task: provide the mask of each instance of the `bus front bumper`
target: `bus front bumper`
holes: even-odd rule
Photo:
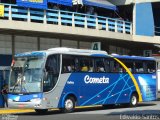
[[[8,107],[10,108],[14,108],[23,109],[25,108],[29,109],[27,108],[36,109],[45,109],[45,106],[43,102],[41,101],[43,100],[31,101],[27,102],[23,102],[15,101],[8,99]]]

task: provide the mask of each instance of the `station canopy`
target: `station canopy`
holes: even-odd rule
[[[16,4],[19,6],[22,6],[28,8],[36,8],[43,9],[47,9],[47,0],[16,0]]]
[[[110,1],[104,0],[83,0],[83,4],[86,5],[99,7],[112,10],[116,10],[116,6],[109,2]]]
[[[112,10],[116,10],[116,6],[106,0],[48,0],[48,2],[59,4],[68,6],[72,6],[73,4],[73,2],[77,1],[78,4],[78,1],[82,1],[82,3],[83,5],[94,6],[103,8]]]
[[[34,2],[30,0],[16,0],[17,4],[20,6],[26,7],[37,8],[47,9],[47,4],[48,2],[58,4],[68,6],[72,6],[76,4],[74,3],[90,6],[94,6],[103,8],[112,10],[116,10],[116,6],[106,0],[35,0],[35,2]]]
[[[72,6],[72,0],[48,0],[48,2],[53,3],[59,4],[67,6]]]

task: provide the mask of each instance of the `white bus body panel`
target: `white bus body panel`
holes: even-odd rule
[[[157,76],[158,86],[158,90],[160,93],[160,69],[157,70]]]

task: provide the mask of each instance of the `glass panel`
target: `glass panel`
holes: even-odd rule
[[[117,73],[122,72],[122,67],[118,62],[114,60],[110,60],[110,68],[111,72]]]
[[[81,72],[94,72],[93,67],[93,60],[91,58],[87,57],[84,57],[79,59],[80,69]]]
[[[109,59],[105,59],[105,62],[106,72],[111,72],[110,64],[110,60]]]
[[[46,73],[46,77],[43,82],[43,91],[46,92],[47,92],[53,89],[55,86],[58,80],[59,73],[60,69],[60,56],[58,55],[52,55],[48,57],[47,60],[46,65],[45,67],[47,72]]]
[[[135,72],[138,73],[144,73],[145,72],[144,67],[144,65],[142,61],[136,61],[135,64]]]
[[[156,72],[156,62],[151,61],[147,61],[149,62],[146,62],[147,73],[152,73]]]
[[[15,60],[11,69],[10,82],[9,81],[10,90],[8,91],[15,93],[25,93],[36,92],[40,92],[42,91],[42,87],[41,86],[43,75],[43,70],[44,58],[38,57],[24,57],[22,58],[15,58]]]
[[[127,60],[122,60],[122,61],[130,71],[130,72],[134,73],[135,69],[134,71],[134,61],[133,60],[129,60],[125,59]],[[127,72],[123,67],[122,71],[123,69],[123,72]]]
[[[75,71],[75,57],[70,55],[63,55],[62,64],[62,72],[65,73],[70,73]]]
[[[102,58],[96,58],[95,60],[96,72],[105,72],[105,68],[104,59]]]

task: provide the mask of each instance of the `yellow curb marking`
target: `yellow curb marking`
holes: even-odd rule
[[[18,113],[22,113],[35,112],[35,110],[33,109],[6,109],[4,110],[0,110],[0,114],[11,114]],[[80,106],[76,107],[76,109],[89,108],[101,107],[101,105],[97,106]],[[60,109],[49,109],[53,111],[59,110]]]

